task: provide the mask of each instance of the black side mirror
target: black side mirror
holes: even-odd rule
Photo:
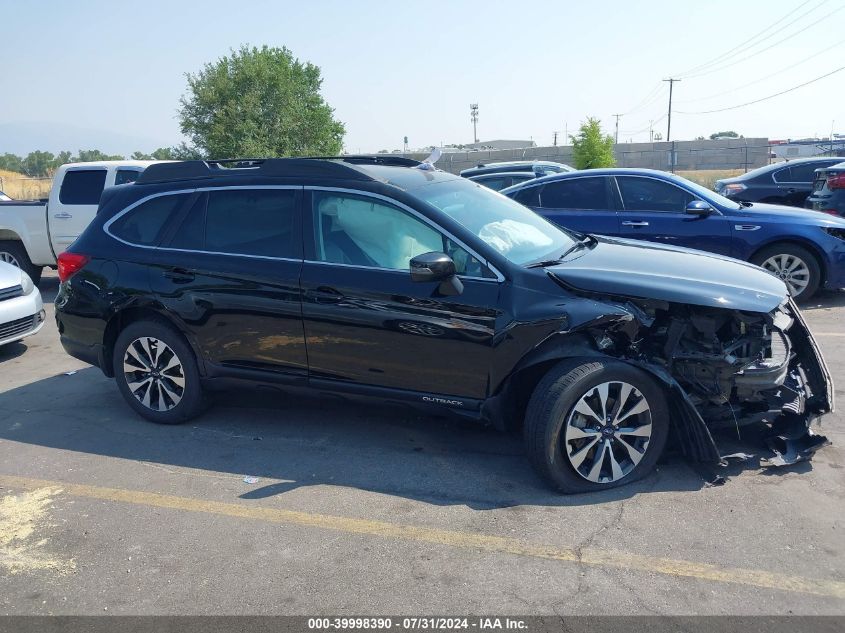
[[[456,275],[456,270],[454,262],[450,256],[441,252],[427,252],[410,259],[410,271],[412,282],[441,282],[439,290],[443,295],[459,295],[463,290],[463,285]]]
[[[714,210],[708,203],[701,200],[693,200],[685,207],[685,213],[698,216],[707,216],[713,213]]]

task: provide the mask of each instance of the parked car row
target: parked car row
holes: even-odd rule
[[[642,169],[612,168],[563,173],[536,179],[505,189],[502,193],[529,207],[558,225],[577,231],[648,241],[707,251],[748,261],[763,267],[783,280],[797,301],[809,299],[819,288],[845,288],[845,219],[797,208],[760,203],[738,203],[685,179],[666,172]]]
[[[55,305],[60,340],[67,352],[112,376],[127,403],[141,416],[159,423],[180,423],[203,412],[206,392],[237,381],[271,385],[294,385],[444,408],[504,429],[522,425],[530,462],[551,485],[564,492],[599,490],[637,480],[653,468],[670,436],[691,460],[718,462],[721,454],[712,432],[726,426],[766,423],[778,440],[770,464],[779,466],[808,458],[828,440],[810,431],[810,423],[833,409],[833,386],[828,369],[793,300],[807,298],[819,287],[845,287],[845,220],[819,212],[759,203],[739,203],[666,172],[632,169],[574,171],[564,165],[483,165],[461,178],[403,158],[378,156],[328,159],[273,159],[68,167],[47,205],[6,205],[7,215],[61,214],[84,209],[87,225],[66,249],[56,239],[49,216],[43,218],[61,282]],[[0,344],[37,332],[45,320],[40,296],[29,274],[7,265],[0,275]],[[477,182],[479,177],[501,175],[530,177],[497,193]],[[839,191],[839,171],[832,170],[817,189],[820,196]],[[117,171],[131,167],[133,172],[120,187]]]
[[[841,162],[834,165],[816,170],[811,195],[806,199],[805,206],[810,209],[826,213],[845,217],[845,162]]]
[[[758,202],[801,207],[805,207],[805,201],[812,192],[817,170],[826,168],[841,162],[843,158],[831,157],[797,159],[776,163],[758,168],[736,177],[717,180],[715,184],[715,191],[732,200],[739,202]]]

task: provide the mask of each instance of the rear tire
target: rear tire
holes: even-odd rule
[[[809,300],[817,291],[821,283],[821,267],[815,256],[808,250],[800,246],[788,243],[770,245],[754,255],[751,262],[774,274],[783,280],[796,303]]]
[[[527,408],[524,432],[528,457],[537,472],[559,491],[569,494],[597,491],[633,482],[645,476],[653,470],[665,446],[669,430],[668,406],[662,389],[646,372],[616,360],[600,360],[589,362],[575,360],[562,362],[546,374],[536,387]]]
[[[23,245],[20,241],[4,240],[0,242],[0,261],[13,264],[27,273],[36,286],[39,284],[41,279],[43,268],[33,265]]]
[[[143,417],[153,422],[163,424],[179,424],[197,416],[204,408],[205,403],[195,356],[182,335],[169,325],[156,320],[145,320],[132,323],[120,333],[114,345],[113,360],[114,375],[121,393],[129,405]]]

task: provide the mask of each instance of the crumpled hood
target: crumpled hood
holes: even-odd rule
[[[598,243],[591,247],[577,251],[563,263],[546,268],[547,272],[565,285],[578,290],[607,294],[763,313],[768,313],[783,303],[788,294],[785,284],[779,279],[756,266],[737,260],[710,253],[634,240],[596,236]]]

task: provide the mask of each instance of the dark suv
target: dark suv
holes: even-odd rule
[[[838,216],[845,217],[845,161],[834,165],[816,170],[812,193],[806,200],[805,206],[810,209]]]
[[[469,181],[403,158],[356,158],[164,163],[150,166],[135,183],[105,190],[94,222],[59,260],[60,289],[55,306],[61,342],[68,352],[113,376],[128,405],[147,419],[161,423],[179,423],[202,412],[205,389],[237,379],[254,383],[297,385],[450,409],[508,430],[523,423],[529,459],[554,486],[566,493],[602,489],[637,479],[651,470],[670,436],[691,459],[718,462],[719,454],[710,429],[767,423],[783,463],[807,458],[825,439],[809,431],[810,422],[833,408],[832,382],[817,347],[782,282],[759,268],[720,256],[664,246],[579,234],[555,227],[520,204]]]
[[[811,192],[815,169],[831,166],[842,161],[842,158],[808,158],[806,159],[796,159],[764,166],[736,177],[717,180],[715,184],[715,192],[738,202],[758,202],[803,207],[807,197]]]

